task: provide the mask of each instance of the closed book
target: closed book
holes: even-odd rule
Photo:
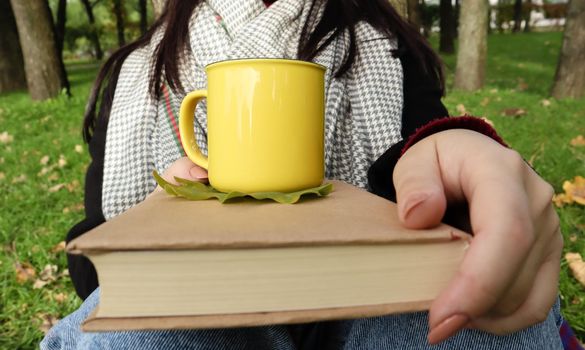
[[[337,181],[332,181],[335,190],[324,198],[306,198],[292,205],[246,199],[223,204],[213,200],[191,201],[156,192],[141,203],[69,243],[68,252],[86,255],[96,267],[100,286],[100,305],[82,326],[87,331],[157,329],[218,328],[306,322],[334,319],[357,318],[395,313],[425,310],[455,274],[469,244],[468,234],[443,224],[429,230],[409,230],[400,225],[395,204],[359,188]]]

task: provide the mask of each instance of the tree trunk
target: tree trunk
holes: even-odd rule
[[[147,4],[146,0],[139,0],[140,23],[140,28],[142,36],[143,35],[145,34],[148,28],[147,21]]]
[[[89,0],[81,0],[86,12],[90,26],[90,31],[89,35],[94,47],[95,53],[95,57],[99,60],[103,59],[104,54],[100,43],[99,36],[96,24],[92,6],[89,2]]]
[[[416,28],[420,30],[421,26],[421,21],[419,5],[419,0],[407,0],[407,4],[408,18],[409,22]]]
[[[407,1],[409,0],[389,0],[392,5],[397,12],[404,18],[408,18]]]
[[[118,46],[121,47],[125,45],[124,25],[124,21],[123,8],[122,0],[113,0],[113,11],[116,19],[116,23],[118,42]]]
[[[0,37],[2,38],[0,41],[0,93],[24,89],[26,88],[26,80],[24,68],[24,63],[15,20],[12,9],[10,4],[10,0],[0,0]]]
[[[459,0],[455,0],[454,15],[453,13],[454,23],[455,23],[454,26],[455,37],[458,38],[459,25],[460,17],[460,2]],[[489,18],[489,13],[488,15],[488,20]],[[489,19],[488,22],[489,24]]]
[[[62,60],[63,54],[63,48],[65,31],[66,21],[66,10],[67,0],[59,0],[57,10],[55,30],[55,37],[57,49],[59,56]]]
[[[521,30],[522,16],[522,0],[515,0],[514,7],[514,15],[513,13],[514,21],[513,32],[515,33],[520,31]]]
[[[579,98],[585,95],[585,1],[581,0],[570,0],[568,4],[568,10],[561,50],[551,95],[556,98]]]
[[[30,0],[26,1],[16,0],[11,1],[18,29],[24,59],[28,90],[33,100],[43,100],[57,96],[63,87],[68,89],[68,84],[62,61],[58,55],[57,51],[52,18],[47,0]]]
[[[440,0],[440,36],[439,51],[443,53],[451,54],[455,52],[454,42],[455,34],[455,20],[453,14],[453,8],[451,0]]]
[[[454,84],[454,88],[466,91],[474,91],[479,89],[483,86],[485,79],[485,74],[487,49],[488,9],[488,0],[466,0],[461,2],[460,17],[459,40],[459,44]]]
[[[525,21],[524,32],[530,32],[531,28],[530,27],[531,16],[532,8],[532,0],[526,0],[526,9],[527,7]]]
[[[165,8],[167,0],[151,0],[153,6],[153,10],[154,18],[156,19],[160,17]]]

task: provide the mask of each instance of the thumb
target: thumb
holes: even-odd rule
[[[187,157],[182,157],[170,165],[167,169],[162,175],[163,178],[170,183],[177,184],[175,178],[176,177],[185,179],[193,181],[207,182],[207,171],[194,163]]]
[[[438,225],[444,215],[446,208],[446,200],[435,143],[432,137],[428,137],[412,146],[399,160],[395,168],[393,176],[397,196],[398,216],[405,227],[417,229],[428,228]]]

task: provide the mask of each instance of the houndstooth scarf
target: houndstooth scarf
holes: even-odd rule
[[[400,140],[402,101],[402,69],[398,59],[392,57],[391,51],[396,47],[396,42],[363,21],[355,27],[358,53],[351,69],[341,77],[333,77],[348,52],[349,36],[347,32],[337,37],[313,60],[327,67],[325,80],[326,94],[325,161],[327,178],[342,180],[363,188],[367,188],[367,170],[374,161],[391,146]],[[161,97],[157,100],[152,97],[148,89],[152,58],[162,35],[162,30],[153,37],[150,44],[133,52],[124,62],[117,84],[107,131],[102,192],[103,214],[108,220],[143,200],[156,186],[151,174],[153,170],[162,172],[174,161],[184,155],[177,133],[178,110],[184,94],[171,91],[163,84]],[[207,0],[196,8],[191,19],[189,30],[190,49],[180,59],[180,80],[186,91],[206,88],[205,66],[216,61],[241,58],[296,58],[298,44],[302,29],[307,22],[312,0],[279,0],[267,8],[262,0]],[[200,149],[206,154],[206,105],[202,102],[195,112],[195,132]]]

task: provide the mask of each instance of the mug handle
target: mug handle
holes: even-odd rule
[[[208,168],[208,158],[204,155],[202,153],[197,145],[194,130],[194,113],[197,103],[201,101],[202,99],[207,98],[207,90],[196,90],[186,95],[181,104],[180,111],[179,129],[181,138],[182,145],[189,159],[199,166],[207,170]]]

